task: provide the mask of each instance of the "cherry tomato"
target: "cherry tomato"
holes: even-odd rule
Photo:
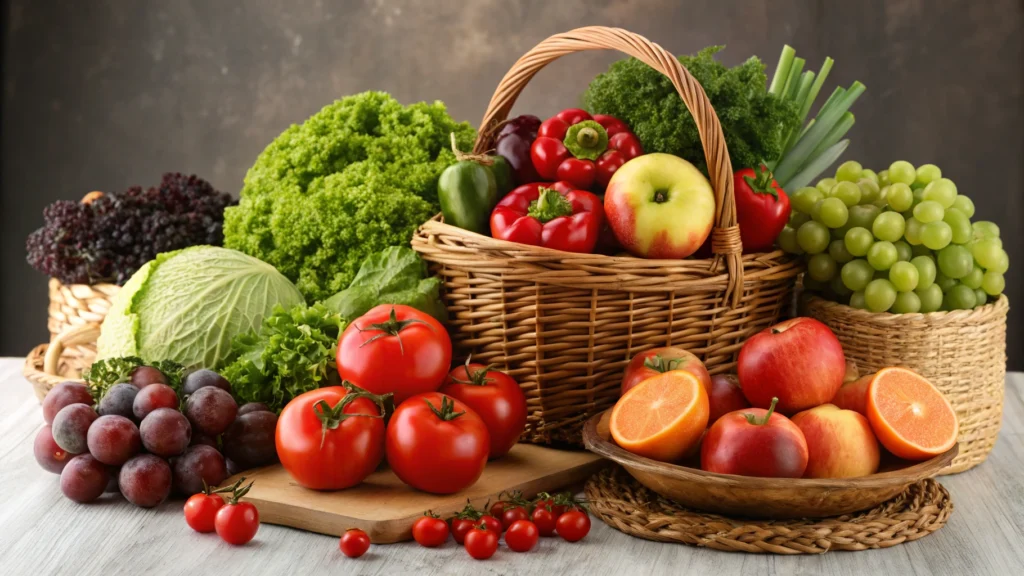
[[[486,514],[481,516],[475,524],[477,526],[484,523],[488,529],[499,534],[503,531],[503,526],[500,520],[496,517]]]
[[[465,548],[468,554],[475,559],[480,560],[484,560],[490,558],[497,551],[500,531],[491,530],[485,525],[479,525],[468,532],[465,537]]]
[[[339,340],[337,354],[337,368],[342,380],[350,381],[375,394],[393,393],[396,406],[413,395],[437,390],[443,382],[451,364],[452,348],[449,336],[442,324],[429,315],[409,306],[382,303],[348,325]]]
[[[489,510],[490,515],[500,519],[508,502],[500,500],[492,504]]]
[[[210,533],[215,531],[215,518],[220,508],[224,506],[224,499],[218,494],[212,494],[208,492],[203,492],[192,495],[186,502],[184,508],[184,514],[187,524],[196,531],[202,533]]]
[[[534,509],[544,508],[552,512],[552,516],[556,519],[569,509],[575,507],[576,503],[571,493],[567,492],[561,493],[553,496],[545,492],[537,494],[537,499],[534,503]]]
[[[415,521],[412,527],[412,532],[414,540],[422,546],[427,547],[436,547],[442,545],[447,540],[449,533],[449,527],[447,523],[439,517],[428,512],[427,514]]]
[[[467,358],[466,364],[452,370],[448,375],[445,384],[439,391],[461,401],[478,414],[487,426],[490,437],[489,459],[494,459],[505,455],[517,442],[527,423],[527,403],[526,398],[519,385],[508,375],[481,364],[471,364]]]
[[[349,529],[340,537],[339,548],[344,555],[350,558],[359,558],[369,550],[370,540],[367,534],[363,530],[357,529]]]
[[[463,544],[465,536],[470,530],[474,528],[474,519],[455,517],[451,519],[451,533],[455,541],[459,544]]]
[[[259,527],[259,516],[258,511],[252,503],[246,502],[228,502],[217,511],[215,518],[215,528],[218,535],[225,541],[234,545],[242,545],[250,541],[255,535]]]
[[[556,524],[556,528],[559,535],[565,540],[569,542],[575,542],[580,540],[586,536],[590,531],[591,523],[588,514],[584,511],[576,509],[566,512],[557,518]]]
[[[532,522],[528,520],[517,520],[509,526],[505,534],[505,542],[511,550],[518,552],[526,552],[535,547],[538,541],[539,533],[538,527]]]
[[[531,515],[531,520],[536,526],[541,536],[548,537],[553,536],[555,532],[557,518],[551,509],[538,506]]]
[[[486,465],[490,441],[486,426],[477,414],[460,401],[436,392],[432,392],[410,397],[395,410],[386,431],[386,455],[393,472],[406,484],[423,491],[438,494],[449,494],[461,491],[476,482]]]
[[[276,450],[282,465],[299,484],[307,488],[319,490],[338,490],[356,485],[377,468],[383,457],[385,426],[379,406],[373,398],[335,386],[310,391],[300,395],[287,404],[279,417],[276,430]]]
[[[506,507],[502,514],[501,518],[503,529],[507,530],[515,522],[522,520],[529,520],[530,515],[526,508],[522,506],[513,506],[509,507]]]

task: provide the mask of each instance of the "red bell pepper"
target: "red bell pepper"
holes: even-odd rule
[[[734,173],[734,191],[737,215],[743,249],[743,253],[762,252],[771,250],[778,236],[788,221],[790,214],[790,202],[786,193],[773,178],[772,174],[765,166],[758,166],[756,170],[752,168],[745,168]]]
[[[578,190],[603,192],[615,171],[627,161],[644,153],[638,139],[624,122],[612,116],[602,115],[592,116],[582,109],[566,109],[543,122],[531,147],[531,158],[534,166],[542,179],[566,181]]]
[[[501,200],[492,212],[490,224],[493,237],[514,242],[551,248],[569,252],[592,253],[597,243],[604,220],[603,203],[597,196],[589,192],[577,190],[566,181],[553,182],[543,182],[527,184],[514,189]]]

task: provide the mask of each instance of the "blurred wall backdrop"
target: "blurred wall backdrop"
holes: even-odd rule
[[[1012,304],[1009,344],[1010,368],[1024,370],[1024,234],[1020,224],[1024,211],[1024,5],[1018,0],[862,0],[854,3],[819,0],[623,0],[603,2],[576,0],[244,0],[93,0],[85,3],[50,0],[5,0],[4,7],[0,276],[0,355],[21,355],[46,338],[46,279],[25,264],[24,237],[41,223],[41,208],[56,198],[76,199],[93,189],[116,191],[135,184],[155,185],[164,171],[193,172],[236,194],[253,159],[278,133],[340,96],[370,89],[386,90],[403,102],[442,99],[456,119],[478,123],[493,88],[515,59],[547,35],[590,23],[617,26],[641,33],[680,55],[714,44],[728,45],[719,57],[730,66],[758,54],[772,72],[782,44],[789,43],[816,68],[825,55],[837,60],[825,91],[860,79],[869,90],[854,107],[857,121],[846,157],[879,169],[895,159],[935,163],[977,202],[978,216],[999,223],[1013,265],[1006,280]],[[537,76],[516,107],[544,116],[575,103],[589,80],[620,55],[590,52],[558,61]]]

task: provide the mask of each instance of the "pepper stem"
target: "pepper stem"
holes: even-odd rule
[[[757,426],[762,426],[767,424],[775,410],[778,401],[778,397],[773,397],[770,407],[761,420],[758,420],[754,414],[746,413],[743,414],[749,424]]]
[[[568,216],[573,214],[573,204],[556,190],[540,186],[538,199],[531,202],[528,209],[528,215],[546,223],[558,217]]]
[[[603,126],[594,120],[585,120],[569,127],[563,140],[563,144],[574,157],[578,159],[595,161],[608,149],[609,139],[607,132]]]

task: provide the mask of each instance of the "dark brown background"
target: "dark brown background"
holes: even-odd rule
[[[57,198],[76,199],[89,190],[122,190],[133,184],[152,185],[165,170],[193,172],[236,194],[244,174],[262,148],[289,124],[301,121],[337,97],[369,89],[387,90],[403,102],[442,99],[456,119],[478,122],[495,84],[518,56],[547,35],[587,24],[620,26],[645,35],[677,53],[689,53],[711,44],[727,44],[722,60],[731,65],[757,53],[772,71],[783,43],[791,43],[815,70],[827,54],[837,60],[826,89],[860,79],[869,89],[854,108],[857,119],[847,156],[879,170],[895,159],[935,163],[976,201],[979,217],[998,222],[1012,263],[1007,290],[1014,304],[1024,298],[1024,235],[1020,228],[1024,180],[1024,5],[1018,0],[860,0],[851,3],[822,0],[624,0],[603,3],[578,0],[284,1],[6,0],[4,6],[0,275],[0,355],[22,355],[45,338],[46,279],[24,264],[24,237],[41,223],[41,207]],[[555,63],[536,78],[516,109],[544,116],[576,102],[587,81],[619,56],[609,53],[588,53]],[[1009,350],[1011,368],[1022,369],[1022,304],[1011,311]]]

